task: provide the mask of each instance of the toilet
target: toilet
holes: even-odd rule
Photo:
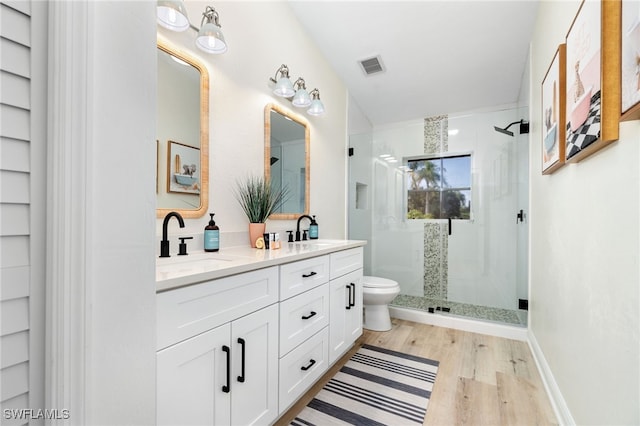
[[[363,328],[374,331],[387,331],[392,329],[388,305],[400,292],[400,285],[395,281],[381,277],[363,276],[363,297],[364,315]]]

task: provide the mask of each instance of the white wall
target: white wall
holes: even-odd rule
[[[640,159],[640,121],[621,123],[619,141],[579,163],[565,166],[549,176],[541,176],[541,113],[540,86],[558,45],[562,42],[579,6],[579,1],[541,2],[532,43],[531,66],[531,117],[530,177],[531,187],[530,240],[530,330],[533,341],[537,342],[559,391],[566,402],[565,421],[573,419],[577,424],[640,424],[639,392],[640,360],[639,273],[640,246],[639,242],[640,184],[638,163]]]
[[[154,248],[156,87],[155,2],[118,2],[49,2],[49,127],[47,161],[47,381],[47,408],[68,409],[70,418],[63,424],[155,424],[155,368],[156,334]],[[134,173],[120,173],[132,166]]]
[[[248,243],[247,219],[233,195],[236,179],[251,174],[264,174],[264,106],[269,103],[276,103],[287,109],[304,116],[310,122],[311,172],[310,213],[317,216],[321,238],[346,238],[346,198],[347,92],[344,85],[300,26],[286,2],[249,2],[217,1],[215,5],[229,49],[225,54],[213,56],[201,54],[193,45],[193,33],[177,35],[161,30],[160,32],[204,60],[210,71],[210,190],[209,211],[216,213],[216,222],[221,228],[221,251],[226,246]],[[292,79],[302,76],[310,89],[318,88],[327,112],[323,116],[313,117],[292,106],[290,102],[272,94],[269,79],[283,63],[289,67]],[[185,229],[180,229],[172,223],[169,234],[180,235],[194,234],[193,249],[202,249],[201,235],[208,220],[207,214],[204,218],[187,220]],[[199,26],[201,14],[209,2],[187,0],[186,4],[191,21]],[[269,220],[266,228],[271,231],[295,230],[295,221]],[[161,234],[161,221],[157,220],[157,234]],[[177,250],[177,244],[172,244],[172,251]]]

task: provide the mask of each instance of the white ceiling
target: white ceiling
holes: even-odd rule
[[[538,4],[536,0],[396,1],[299,1],[289,1],[293,11],[348,88],[352,97],[373,125],[403,121],[435,115],[515,103],[518,99],[521,81],[527,62],[530,41]],[[386,71],[366,77],[358,61],[380,54]]]

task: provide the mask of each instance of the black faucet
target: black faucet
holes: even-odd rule
[[[170,252],[170,243],[167,237],[167,233],[168,223],[171,217],[176,217],[179,223],[180,228],[184,228],[184,221],[181,215],[174,211],[169,213],[165,217],[163,221],[163,232],[161,244],[161,252],[160,257],[170,257],[169,250]]]
[[[308,215],[302,215],[298,218],[297,223],[297,225],[295,237],[295,241],[300,241],[300,221],[304,218],[308,218],[311,222],[313,219]],[[303,240],[306,240],[306,231],[303,238]]]

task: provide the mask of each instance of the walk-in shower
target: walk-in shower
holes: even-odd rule
[[[401,294],[392,302],[393,306],[445,315],[453,315],[516,325],[526,325],[526,312],[518,307],[527,304],[527,280],[528,144],[527,123],[520,118],[527,115],[527,109],[513,108],[504,110],[461,115],[446,115],[377,128],[371,133],[351,136],[349,224],[349,238],[369,240],[365,250],[365,274],[393,279],[401,285]],[[494,131],[495,122],[520,124],[520,134],[510,137]]]

